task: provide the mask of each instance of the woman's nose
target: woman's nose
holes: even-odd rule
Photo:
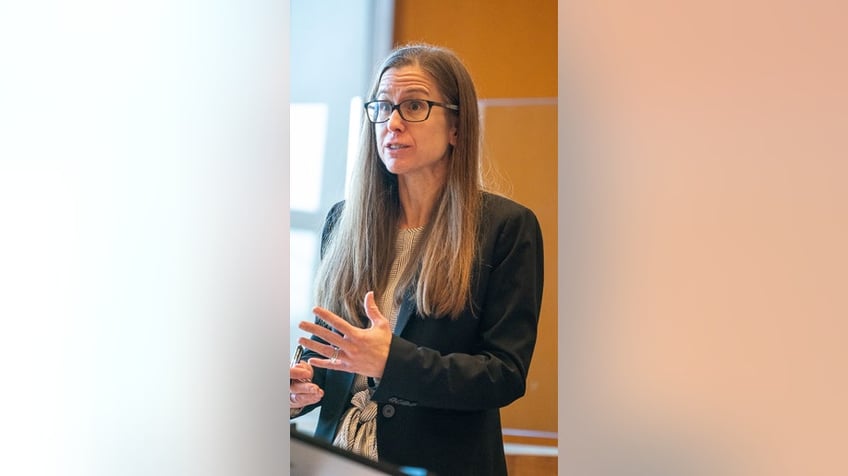
[[[398,108],[391,111],[387,124],[387,125],[390,130],[398,130],[404,128],[405,122],[401,116]]]

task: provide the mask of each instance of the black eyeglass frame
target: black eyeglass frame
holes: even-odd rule
[[[366,118],[372,123],[386,123],[391,117],[393,111],[397,110],[403,120],[407,122],[423,122],[428,120],[433,106],[438,106],[455,111],[459,111],[459,105],[448,104],[435,101],[420,99],[408,99],[396,104],[392,104],[391,101],[385,100],[375,100],[367,102],[363,106],[366,112]],[[428,106],[427,114],[423,119],[417,120],[411,120],[406,118],[401,110],[401,106],[406,103],[415,101],[426,103]],[[379,103],[388,103],[391,107],[385,120],[377,121],[372,119],[368,109],[370,105],[376,104]]]

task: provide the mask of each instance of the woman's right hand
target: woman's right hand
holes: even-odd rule
[[[292,409],[298,409],[318,402],[323,398],[324,392],[319,386],[311,382],[313,375],[313,370],[311,365],[304,361],[302,361],[290,368],[290,403]]]

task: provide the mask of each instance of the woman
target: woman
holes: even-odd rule
[[[316,281],[316,322],[301,322],[299,328],[313,335],[311,339],[301,338],[305,360],[290,369],[290,397],[293,417],[321,406],[316,436],[371,458],[399,465],[422,467],[442,475],[506,475],[499,409],[522,396],[535,342],[542,291],[543,264],[541,231],[534,213],[509,199],[482,191],[480,176],[480,129],[475,88],[466,69],[451,51],[427,45],[411,45],[394,50],[381,66],[365,106],[366,117],[361,154],[348,200],[330,210],[323,234],[321,264]]]

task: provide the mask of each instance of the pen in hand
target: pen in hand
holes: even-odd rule
[[[302,356],[304,351],[304,347],[302,345],[298,345],[295,350],[291,360],[290,367],[291,368],[295,367],[302,360]],[[309,379],[294,379],[294,381],[299,382],[309,382]]]
[[[291,360],[290,367],[294,367],[295,365],[301,361],[302,355],[304,350],[303,346],[299,344],[296,348]]]

